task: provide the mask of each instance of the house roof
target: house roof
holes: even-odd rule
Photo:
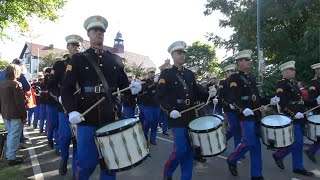
[[[140,65],[144,68],[152,67],[156,67],[155,65],[149,57],[139,54],[131,52],[125,51],[123,52],[125,53],[117,53],[117,52],[116,48],[111,47],[107,46],[104,46],[104,50],[107,50],[118,55],[126,60],[128,64],[131,64]],[[51,48],[50,46],[46,46],[33,43],[26,42],[24,47],[20,55],[20,58],[23,58],[23,56],[27,48],[31,50],[31,55],[37,57],[38,57],[38,48],[39,50],[39,58],[43,58],[44,57],[50,52],[52,52],[60,54],[65,54],[69,52],[66,50],[55,48]],[[82,44],[84,49],[86,49],[90,47],[90,45],[89,41],[84,40],[83,44]]]

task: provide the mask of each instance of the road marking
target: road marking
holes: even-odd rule
[[[174,143],[174,141],[160,137],[157,136],[156,138],[158,138],[158,139],[172,143]],[[217,157],[227,160],[227,157],[219,155]],[[240,164],[243,163],[239,161],[236,163]]]
[[[42,172],[41,169],[37,156],[35,152],[34,147],[29,147],[31,148],[27,148],[28,150],[31,162],[34,175],[34,179],[37,180],[44,180],[44,177]],[[24,128],[24,133],[25,137],[30,139],[30,138],[26,130]],[[31,143],[32,145],[32,141],[30,141]]]

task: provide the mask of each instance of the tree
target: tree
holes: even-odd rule
[[[54,21],[58,19],[57,11],[63,8],[66,4],[66,0],[40,0],[42,1],[28,0],[15,1],[11,0],[2,0],[0,3],[0,38],[6,37],[9,38],[9,35],[4,32],[4,29],[10,27],[11,24],[18,29],[20,33],[23,33],[30,30],[29,19],[35,17],[39,18],[43,20],[47,20]]]
[[[268,84],[274,93],[275,78],[280,74],[274,70],[281,64],[290,60],[296,60],[297,75],[297,79],[306,82],[313,77],[310,65],[319,62],[319,43],[320,13],[319,9],[320,5],[320,0],[260,0],[261,20],[261,41],[267,66],[272,70],[267,70],[265,80],[265,85]],[[229,39],[224,39],[213,33],[208,33],[207,38],[217,46],[223,47],[229,50],[238,51],[245,49],[257,50],[256,43],[256,39],[257,35],[256,30],[256,18],[257,0],[251,0],[247,1],[239,0],[208,0],[204,14],[209,15],[214,11],[219,11],[226,17],[220,20],[220,27],[224,28],[228,27],[233,28],[234,32]],[[272,74],[273,73],[278,73],[278,75]]]
[[[54,57],[56,53],[52,51],[50,51],[46,56],[41,59],[40,58],[39,67],[39,71],[41,71],[46,67],[51,67],[53,66],[55,62]]]
[[[6,68],[10,63],[4,60],[0,60],[0,72]]]
[[[197,41],[192,44],[192,45],[187,47],[186,51],[187,51],[186,55],[186,59],[185,63],[186,67],[194,67],[198,69],[198,72],[199,76],[204,76],[208,73],[218,73],[219,75],[219,69],[217,65],[218,64],[214,47],[208,44],[204,44],[198,41]]]
[[[129,72],[133,74],[137,79],[143,79],[147,73],[145,68],[143,68],[142,63],[138,65],[135,63],[130,64],[126,63],[125,62],[125,72],[129,73]],[[124,61],[126,62],[126,60]]]

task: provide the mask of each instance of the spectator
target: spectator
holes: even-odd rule
[[[304,101],[308,100],[308,90],[305,89],[305,84],[302,82],[298,82],[298,85],[299,87]]]
[[[7,139],[7,143],[6,158],[9,165],[21,164],[23,161],[22,157],[17,156],[17,152],[19,148],[20,140],[21,135],[23,127],[23,122],[25,122],[27,117],[25,105],[25,99],[24,94],[21,83],[16,80],[19,78],[21,73],[21,68],[16,65],[9,65],[6,69],[6,79],[0,83],[0,111],[5,123],[5,127],[8,132]]]

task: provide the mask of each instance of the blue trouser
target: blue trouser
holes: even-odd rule
[[[94,136],[95,132],[98,128],[94,126],[87,126],[79,125],[77,126],[78,148],[78,158],[77,171],[76,178],[79,180],[88,180],[91,175],[94,171],[96,167],[99,162],[99,156],[96,144],[95,143]],[[101,170],[100,175],[100,180],[115,180],[116,178],[116,174],[110,174],[105,171]]]
[[[303,153],[302,155],[303,147],[303,143],[304,129],[304,125],[296,124],[294,124],[294,131],[295,139],[294,143],[290,146],[289,147],[283,148],[274,153],[274,156],[279,159],[282,160],[289,154],[292,153],[292,157],[293,169],[304,169],[303,162]]]
[[[38,122],[40,118],[40,105],[37,105],[35,108],[34,112],[33,125],[34,128],[37,128]]]
[[[242,120],[241,122],[240,120],[240,125],[242,136],[242,141],[238,145],[234,151],[229,155],[228,159],[231,164],[236,165],[237,161],[245,155],[247,151],[250,151],[251,169],[251,177],[261,177],[262,175],[262,160],[261,153],[260,132],[260,127],[258,122],[254,120]]]
[[[48,136],[47,134],[48,141],[53,141],[53,137],[55,140],[55,150],[60,150],[59,141],[59,134],[58,132],[59,124],[58,107],[53,105],[47,105],[47,114]]]
[[[160,123],[162,123],[162,129],[163,133],[166,133],[168,129],[167,120],[167,115],[165,111],[161,110],[160,111]]]
[[[320,144],[316,142],[314,144],[309,147],[309,151],[314,154],[320,149]]]
[[[34,115],[34,117],[35,117],[34,113],[35,115],[35,111],[36,107],[32,107],[34,108],[28,108],[27,113],[28,111],[28,124],[31,124],[32,120],[32,115]]]
[[[21,134],[23,130],[23,124],[22,119],[4,119],[4,122],[6,130],[8,131],[6,145],[6,156],[7,160],[14,160],[16,159],[17,151],[19,150],[20,140]]]
[[[67,162],[69,157],[69,147],[71,143],[72,137],[72,135],[69,122],[68,120],[68,116],[63,112],[59,112],[59,130],[60,140],[59,138],[61,153],[61,157],[64,162]],[[77,144],[73,144],[73,148],[72,165],[72,169],[75,174],[76,172],[76,166],[78,157],[77,156]]]
[[[145,121],[146,121],[144,128],[144,134],[147,138],[148,137],[149,129],[151,129],[150,138],[150,142],[155,142],[156,138],[158,122],[159,122],[160,112],[160,107],[158,106],[144,106],[143,108],[143,112],[145,117]]]
[[[173,151],[170,156],[169,160],[166,163],[164,169],[164,174],[165,176],[172,177],[173,174],[176,168],[180,165],[181,169],[181,180],[192,180],[193,164],[194,153],[188,134],[188,128],[172,128],[172,130],[174,138],[174,142]]]
[[[143,107],[145,107],[141,104],[138,104],[139,112],[139,118],[141,121],[142,126],[144,127],[145,125],[145,117],[143,113]]]
[[[123,106],[122,111],[122,118],[131,118],[135,116],[135,108],[133,107]]]
[[[38,118],[34,118],[34,126],[37,126],[38,122],[39,118],[40,120],[40,125],[39,129],[42,130],[43,130],[44,126],[45,120],[47,117],[46,109],[46,105],[44,104],[39,104],[41,105],[37,105],[38,111]]]
[[[226,113],[225,111],[225,116],[227,121],[228,121],[229,126],[227,130],[226,135],[227,140],[228,140],[233,137],[234,139],[234,149],[236,148],[241,141],[241,130],[239,121],[238,121],[236,112],[232,111],[227,111]]]

